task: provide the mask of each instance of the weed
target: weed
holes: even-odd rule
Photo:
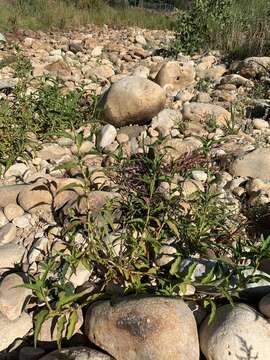
[[[239,225],[235,212],[226,208],[217,194],[211,190],[214,169],[211,164],[211,149],[214,144],[213,140],[204,141],[201,153],[194,155],[205,167],[209,177],[204,191],[197,191],[190,197],[185,199],[187,206],[183,207],[183,180],[177,178],[181,173],[184,180],[190,170],[183,161],[168,163],[159,151],[159,142],[150,146],[143,146],[143,154],[125,158],[121,150],[114,156],[114,162],[107,170],[106,174],[118,189],[117,202],[108,201],[97,211],[93,211],[87,202],[86,212],[83,217],[72,208],[69,212],[69,220],[64,227],[61,238],[65,239],[66,249],[54,256],[49,255],[45,263],[46,270],[41,277],[33,278],[27,286],[32,289],[43,306],[36,309],[35,326],[35,340],[45,319],[56,316],[58,320],[58,346],[60,347],[62,338],[72,336],[76,320],[76,312],[96,299],[129,294],[154,294],[166,296],[177,296],[198,301],[211,310],[213,319],[217,301],[224,299],[231,302],[239,295],[239,290],[249,282],[259,281],[259,278],[245,273],[246,269],[256,269],[258,265],[254,253],[261,259],[269,255],[270,243],[269,239],[264,239],[255,245],[248,241],[244,231],[246,224]],[[89,270],[91,286],[86,290],[75,290],[70,280],[70,274],[75,273],[79,263]],[[79,166],[82,173],[84,197],[88,198],[90,188],[89,175],[80,157],[77,164],[64,164],[63,168]],[[175,247],[174,257],[163,265],[158,262],[163,245]],[[195,270],[200,262],[199,258],[207,264],[205,273],[198,276]],[[160,185],[165,182],[169,183],[169,189],[166,195],[160,189]],[[194,286],[195,292],[188,295],[185,290],[189,284]],[[75,141],[79,148],[81,141],[81,135],[77,133]],[[191,169],[195,163],[190,161]]]

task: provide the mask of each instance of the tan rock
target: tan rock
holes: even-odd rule
[[[164,64],[161,68],[156,76],[155,81],[162,87],[167,90],[179,90],[184,89],[195,84],[195,70],[193,62],[182,63],[174,61],[171,61]]]
[[[97,302],[88,309],[85,322],[85,332],[91,341],[114,357],[119,360],[175,360],[179,359],[194,360],[199,360],[199,348],[196,323],[195,319],[191,311],[183,301],[174,299],[154,297],[123,299],[113,305],[108,301]]]
[[[234,161],[231,168],[231,173],[235,176],[241,176],[245,177],[258,178],[264,180],[270,180],[270,148],[259,148],[255,150],[241,156]]]
[[[15,264],[19,264],[21,261],[25,251],[25,249],[23,246],[11,243],[0,246],[0,269],[1,271],[5,269],[12,268],[13,268]]]
[[[160,86],[149,80],[139,77],[131,76],[123,79],[113,84],[109,90],[104,100],[104,115],[108,122],[117,127],[133,124],[145,124],[155,116],[158,112],[164,108],[166,99],[164,91]]]
[[[7,319],[2,315],[0,315],[0,339],[1,337],[0,346],[0,351],[2,351],[8,348],[16,339],[20,339],[24,337],[32,328],[32,317],[25,313],[23,313],[19,318],[13,321],[11,321]]]
[[[210,119],[214,120],[217,124],[218,125],[223,125],[228,121],[230,120],[231,115],[227,110],[222,107],[218,105],[202,103],[198,103],[192,102],[193,103],[186,104],[184,105],[183,110],[183,116],[184,120],[202,122],[204,122]]]
[[[17,233],[16,227],[15,225],[11,223],[7,223],[7,224],[0,228],[0,245],[7,244],[15,240],[16,236],[16,231]]]
[[[14,203],[10,203],[4,207],[4,213],[8,220],[10,221],[17,217],[22,216],[24,214],[24,210],[18,205]]]
[[[56,61],[51,63],[46,66],[45,65],[45,70],[50,74],[58,77],[63,78],[67,77],[71,75],[71,71],[69,65],[62,59],[60,59]]]
[[[7,319],[12,320],[19,318],[21,314],[27,298],[31,296],[32,292],[31,290],[20,286],[24,284],[23,278],[19,274],[13,273],[6,276],[3,280],[0,285],[0,311]]]

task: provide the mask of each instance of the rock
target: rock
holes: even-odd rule
[[[103,126],[97,139],[97,147],[101,149],[102,149],[111,144],[115,140],[117,133],[117,131],[113,125],[108,124],[104,126]]]
[[[270,345],[269,341],[270,335],[270,324],[257,312],[246,304],[238,303],[233,307],[228,304],[217,309],[216,316],[211,324],[209,324],[209,315],[203,322],[200,329],[200,343],[201,349],[207,360],[221,360],[244,359],[255,359],[268,360],[270,352]]]
[[[137,35],[135,39],[137,43],[143,46],[146,46],[147,44],[146,40],[145,40],[144,36],[139,34],[140,35]]]
[[[11,223],[7,223],[7,224],[0,228],[0,245],[6,244],[10,243],[15,240],[16,236],[16,227],[15,225]]]
[[[177,252],[176,248],[172,246],[166,245],[162,245],[164,246],[161,246],[158,259],[155,261],[158,267],[159,266],[164,266],[171,262],[171,261],[175,259],[175,255]]]
[[[61,78],[65,78],[70,76],[71,75],[71,71],[69,65],[63,60],[61,56],[59,58],[49,64],[45,66],[45,70],[51,75]]]
[[[0,33],[0,42],[6,43],[5,42],[7,41],[5,36],[3,35],[5,34]]]
[[[83,47],[81,43],[79,42],[71,42],[69,45],[69,51],[74,52],[72,53],[76,54],[84,49],[83,48]]]
[[[204,183],[206,182],[208,176],[206,172],[199,170],[193,170],[191,174],[193,179],[201,182]]]
[[[0,314],[0,339],[1,337],[0,346],[0,351],[7,349],[15,340],[19,338],[23,338],[32,328],[32,318],[28,314],[22,313],[22,315],[17,319],[13,321],[7,320],[4,316]]]
[[[222,64],[220,65],[214,66],[212,67],[199,70],[197,67],[196,71],[197,69],[197,76],[201,79],[209,81],[217,82],[220,78],[226,71],[226,66]]]
[[[270,148],[259,148],[246,154],[236,159],[233,163],[231,169],[231,173],[235,176],[249,177],[254,178],[258,178],[264,180],[270,180]]]
[[[31,296],[32,292],[31,290],[20,286],[24,284],[23,278],[19,274],[13,273],[6,276],[1,283],[0,288],[0,310],[3,315],[8,319],[12,321],[20,317],[27,298]]]
[[[261,313],[269,319],[270,319],[270,293],[269,293],[266,295],[260,300],[259,305],[259,309]]]
[[[75,288],[79,286],[81,286],[86,282],[88,281],[91,275],[91,272],[87,269],[80,263],[79,263],[76,268],[76,272],[74,273],[69,277],[69,281],[72,283]]]
[[[18,79],[15,79],[11,78],[9,79],[0,79],[0,91],[5,90],[11,89],[15,88],[18,82]]]
[[[115,73],[112,67],[104,64],[105,65],[100,65],[92,70],[91,73],[91,77],[96,77],[96,78],[101,80],[104,79],[108,79],[114,75]]]
[[[88,347],[72,347],[65,349],[60,350],[62,351],[55,351],[48,354],[40,359],[41,360],[109,360],[113,360],[110,356],[103,353],[99,351],[92,349]]]
[[[18,196],[18,204],[26,211],[32,213],[36,213],[45,208],[50,208],[50,207],[52,203],[53,199],[52,195],[47,186],[46,182],[42,181],[37,181],[37,182],[33,184],[29,187],[21,191]]]
[[[0,246],[0,269],[4,269],[13,268],[15,263],[16,264],[20,263],[24,254],[25,250],[23,246],[11,243],[12,244],[7,244]]]
[[[178,138],[172,138],[174,139],[170,139],[163,141],[163,142],[160,146],[160,150],[163,155],[164,153],[164,159],[167,160],[175,160],[183,158],[183,156],[190,154],[195,150],[200,148],[201,147],[201,143],[198,139],[192,138],[187,138],[183,140]]]
[[[12,222],[16,227],[21,228],[22,228],[22,229],[27,227],[30,226],[30,222],[31,216],[30,214],[26,214],[15,218]]]
[[[170,90],[179,90],[184,89],[195,84],[195,70],[193,62],[180,63],[175,61],[169,61],[163,65],[156,76],[155,80],[162,88]]]
[[[8,223],[8,220],[5,215],[3,211],[0,209],[0,230],[1,232],[1,227],[2,227]]]
[[[265,129],[269,127],[269,123],[265,120],[261,119],[254,119],[253,121],[253,125],[255,129],[261,130]]]
[[[264,75],[269,70],[270,66],[270,57],[249,57],[242,61],[238,66],[239,71],[242,76],[249,78],[255,78],[259,76]]]
[[[139,77],[131,76],[123,79],[113,84],[106,95],[104,101],[104,115],[108,122],[117,127],[133,124],[145,124],[163,109],[165,104],[166,99],[164,91],[160,86],[149,80]]]
[[[229,112],[225,109],[222,107],[218,105],[202,103],[190,102],[192,103],[185,104],[183,108],[183,116],[184,120],[200,122],[204,122],[210,119],[214,121],[219,125],[223,125],[228,121],[230,120],[231,116]]]
[[[270,119],[270,100],[268,99],[253,99],[250,105],[247,107],[246,112],[247,117],[252,118],[262,118],[268,120]]]
[[[4,174],[5,178],[8,178],[14,176],[18,177],[22,177],[24,174],[28,169],[27,165],[23,163],[18,163],[11,165]]]
[[[59,145],[55,143],[46,143],[42,145],[42,149],[38,151],[37,150],[36,156],[41,159],[44,160],[48,160],[53,163],[55,163],[65,156],[68,155],[70,155],[70,151],[66,148]]]
[[[232,84],[238,86],[244,86],[252,88],[254,85],[253,81],[252,81],[237,74],[232,74],[224,76],[223,76],[220,81],[220,84]]]
[[[24,346],[26,347],[21,348],[19,354],[19,360],[39,360],[45,353],[45,351],[44,350],[40,348],[36,348],[28,346]]]
[[[174,299],[153,297],[133,298],[123,299],[115,304],[111,305],[110,301],[102,301],[94,303],[87,311],[85,323],[85,332],[91,341],[106,351],[118,360],[132,360],[138,359],[142,360],[187,359],[199,360],[199,347],[197,333],[196,323],[191,311],[183,301]]]
[[[4,207],[11,203],[15,203],[17,202],[17,198],[19,194],[21,191],[30,187],[29,185],[19,184],[15,184],[17,185],[8,185],[0,186],[0,207]]]
[[[18,205],[13,203],[10,203],[4,207],[4,213],[8,220],[11,221],[15,218],[23,215],[24,214],[24,210]]]
[[[151,128],[153,129],[157,129],[162,136],[167,136],[170,134],[170,130],[175,126],[179,125],[182,119],[182,116],[180,112],[172,109],[164,109],[158,114],[153,119],[151,123]]]

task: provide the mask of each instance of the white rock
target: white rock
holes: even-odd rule
[[[193,170],[191,174],[193,179],[205,183],[207,179],[207,173],[203,172],[205,171],[197,170]]]
[[[108,124],[104,126],[103,127],[99,135],[97,138],[97,147],[101,149],[105,148],[106,147],[112,143],[115,139],[117,135],[117,131],[115,127],[112,125]]]
[[[144,46],[148,44],[147,43],[144,37],[145,36],[138,34],[140,35],[137,35],[135,39],[136,39],[136,42]]]
[[[21,216],[14,218],[16,219],[13,219],[12,223],[19,228],[25,228],[29,226],[30,224],[31,215],[30,214],[26,214]]]
[[[253,126],[257,129],[259,130],[264,129],[269,127],[269,123],[265,120],[261,119],[254,119],[253,122]]]
[[[209,324],[209,315],[204,321],[200,329],[200,343],[201,349],[207,360],[226,360],[249,359],[268,360],[270,352],[270,324],[254,309],[245,304],[239,303],[233,307],[228,304],[217,309],[216,316],[211,324]]]
[[[48,238],[44,237],[42,237],[35,241],[35,242],[29,252],[28,257],[29,264],[32,264],[33,262],[41,260],[43,257],[45,252],[46,252],[48,245]]]

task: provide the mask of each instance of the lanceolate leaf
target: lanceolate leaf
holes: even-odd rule
[[[67,334],[67,340],[69,340],[72,336],[74,332],[76,324],[78,319],[77,312],[78,311],[74,310],[69,317],[68,323]]]
[[[62,315],[57,321],[57,343],[59,351],[61,349],[61,345],[63,334],[65,327],[66,322],[67,320],[65,315]]]
[[[48,310],[41,310],[35,317],[34,335],[34,345],[36,348],[38,338],[43,322],[45,321],[48,314],[49,313]]]

